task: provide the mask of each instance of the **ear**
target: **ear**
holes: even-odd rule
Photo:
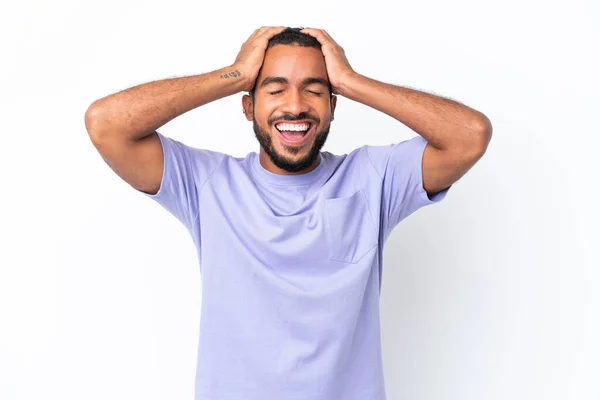
[[[247,120],[249,121],[253,121],[253,104],[252,97],[249,95],[243,95],[242,100],[243,110]]]
[[[332,94],[331,101],[331,119],[333,122],[334,118],[334,114],[337,102],[337,96],[333,95]]]

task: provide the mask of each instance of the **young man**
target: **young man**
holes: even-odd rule
[[[483,114],[456,102],[417,91],[385,84],[358,74],[352,69],[341,48],[324,30],[264,27],[251,34],[231,66],[202,75],[151,82],[99,99],[88,108],[85,121],[91,140],[109,166],[130,185],[161,204],[187,227],[196,245],[201,268],[203,296],[196,382],[196,400],[385,400],[381,352],[379,310],[383,244],[395,225],[419,208],[443,200],[451,186],[483,156],[491,137],[491,123]],[[243,110],[260,144],[260,151],[239,159],[223,153],[190,147],[160,134],[155,130],[182,113],[240,91],[250,92],[242,97]],[[336,107],[336,95],[341,95],[384,112],[420,134],[412,139],[384,146],[363,146],[344,156],[322,151]]]

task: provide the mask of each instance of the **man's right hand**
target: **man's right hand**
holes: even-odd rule
[[[269,40],[274,36],[287,28],[283,26],[276,27],[262,27],[254,31],[254,32],[242,46],[234,62],[233,66],[240,71],[245,79],[244,91],[249,91],[254,87],[256,79],[262,65]]]
[[[138,85],[98,100],[91,104],[85,114],[85,125],[92,142],[108,165],[124,180],[133,187],[149,194],[157,194],[160,188],[164,171],[164,152],[156,130],[174,118],[190,110],[229,95],[252,89],[262,65],[269,40],[286,27],[263,27],[255,31],[243,45],[233,65],[199,75],[165,79]],[[232,72],[232,66],[240,72],[241,76]]]

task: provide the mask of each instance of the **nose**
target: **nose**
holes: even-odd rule
[[[288,90],[285,97],[283,106],[282,107],[282,111],[295,115],[298,115],[303,112],[308,112],[310,108],[298,90]]]

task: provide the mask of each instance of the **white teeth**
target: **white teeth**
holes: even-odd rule
[[[280,123],[276,125],[276,127],[279,131],[305,131],[309,129],[310,125],[311,124],[305,123],[300,124],[284,123]]]

